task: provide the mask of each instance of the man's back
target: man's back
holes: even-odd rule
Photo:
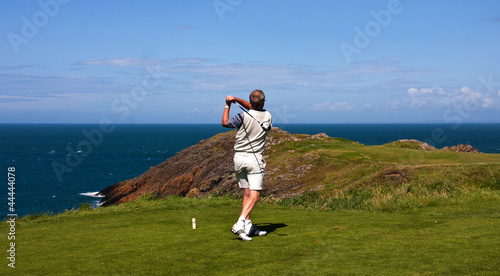
[[[265,146],[265,142],[268,132],[269,131],[264,131],[260,124],[256,121],[263,122],[272,122],[272,115],[268,111],[264,110],[256,110],[252,109],[248,112],[255,118],[253,118],[247,114],[242,113],[243,121],[237,132],[236,136],[235,151],[237,152],[260,153],[264,151]]]

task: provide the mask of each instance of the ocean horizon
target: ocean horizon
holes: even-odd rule
[[[100,199],[96,193],[113,184],[136,177],[188,147],[222,132],[231,131],[217,124],[119,124],[103,126],[96,124],[0,124],[1,167],[6,176],[9,168],[15,168],[15,213],[20,217],[30,214],[57,213],[76,208],[86,202],[96,207]],[[484,153],[500,153],[500,123],[469,123],[465,124],[417,123],[407,124],[388,123],[384,124],[276,124],[275,126],[294,134],[310,134],[325,133],[331,137],[339,137],[369,145],[379,145],[403,139],[416,139],[438,148],[463,144],[469,144]],[[4,218],[11,213],[6,202],[4,210]],[[7,185],[3,195],[8,198]]]

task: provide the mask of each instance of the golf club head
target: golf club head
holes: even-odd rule
[[[271,122],[265,122],[261,123],[261,126],[264,131],[268,131],[271,130],[271,126],[272,127],[270,123]]]

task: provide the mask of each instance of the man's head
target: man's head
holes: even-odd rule
[[[250,103],[252,107],[252,109],[256,109],[258,110],[263,109],[265,101],[265,95],[263,91],[261,90],[255,90],[253,91],[252,91],[249,97]]]

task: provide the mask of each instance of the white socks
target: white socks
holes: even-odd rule
[[[245,220],[244,217],[240,217],[237,222],[236,225],[238,228],[243,228],[248,232],[249,232],[252,226],[252,221],[250,220]]]
[[[240,217],[237,222],[236,225],[239,228],[244,228],[245,226],[245,219],[244,217]]]

